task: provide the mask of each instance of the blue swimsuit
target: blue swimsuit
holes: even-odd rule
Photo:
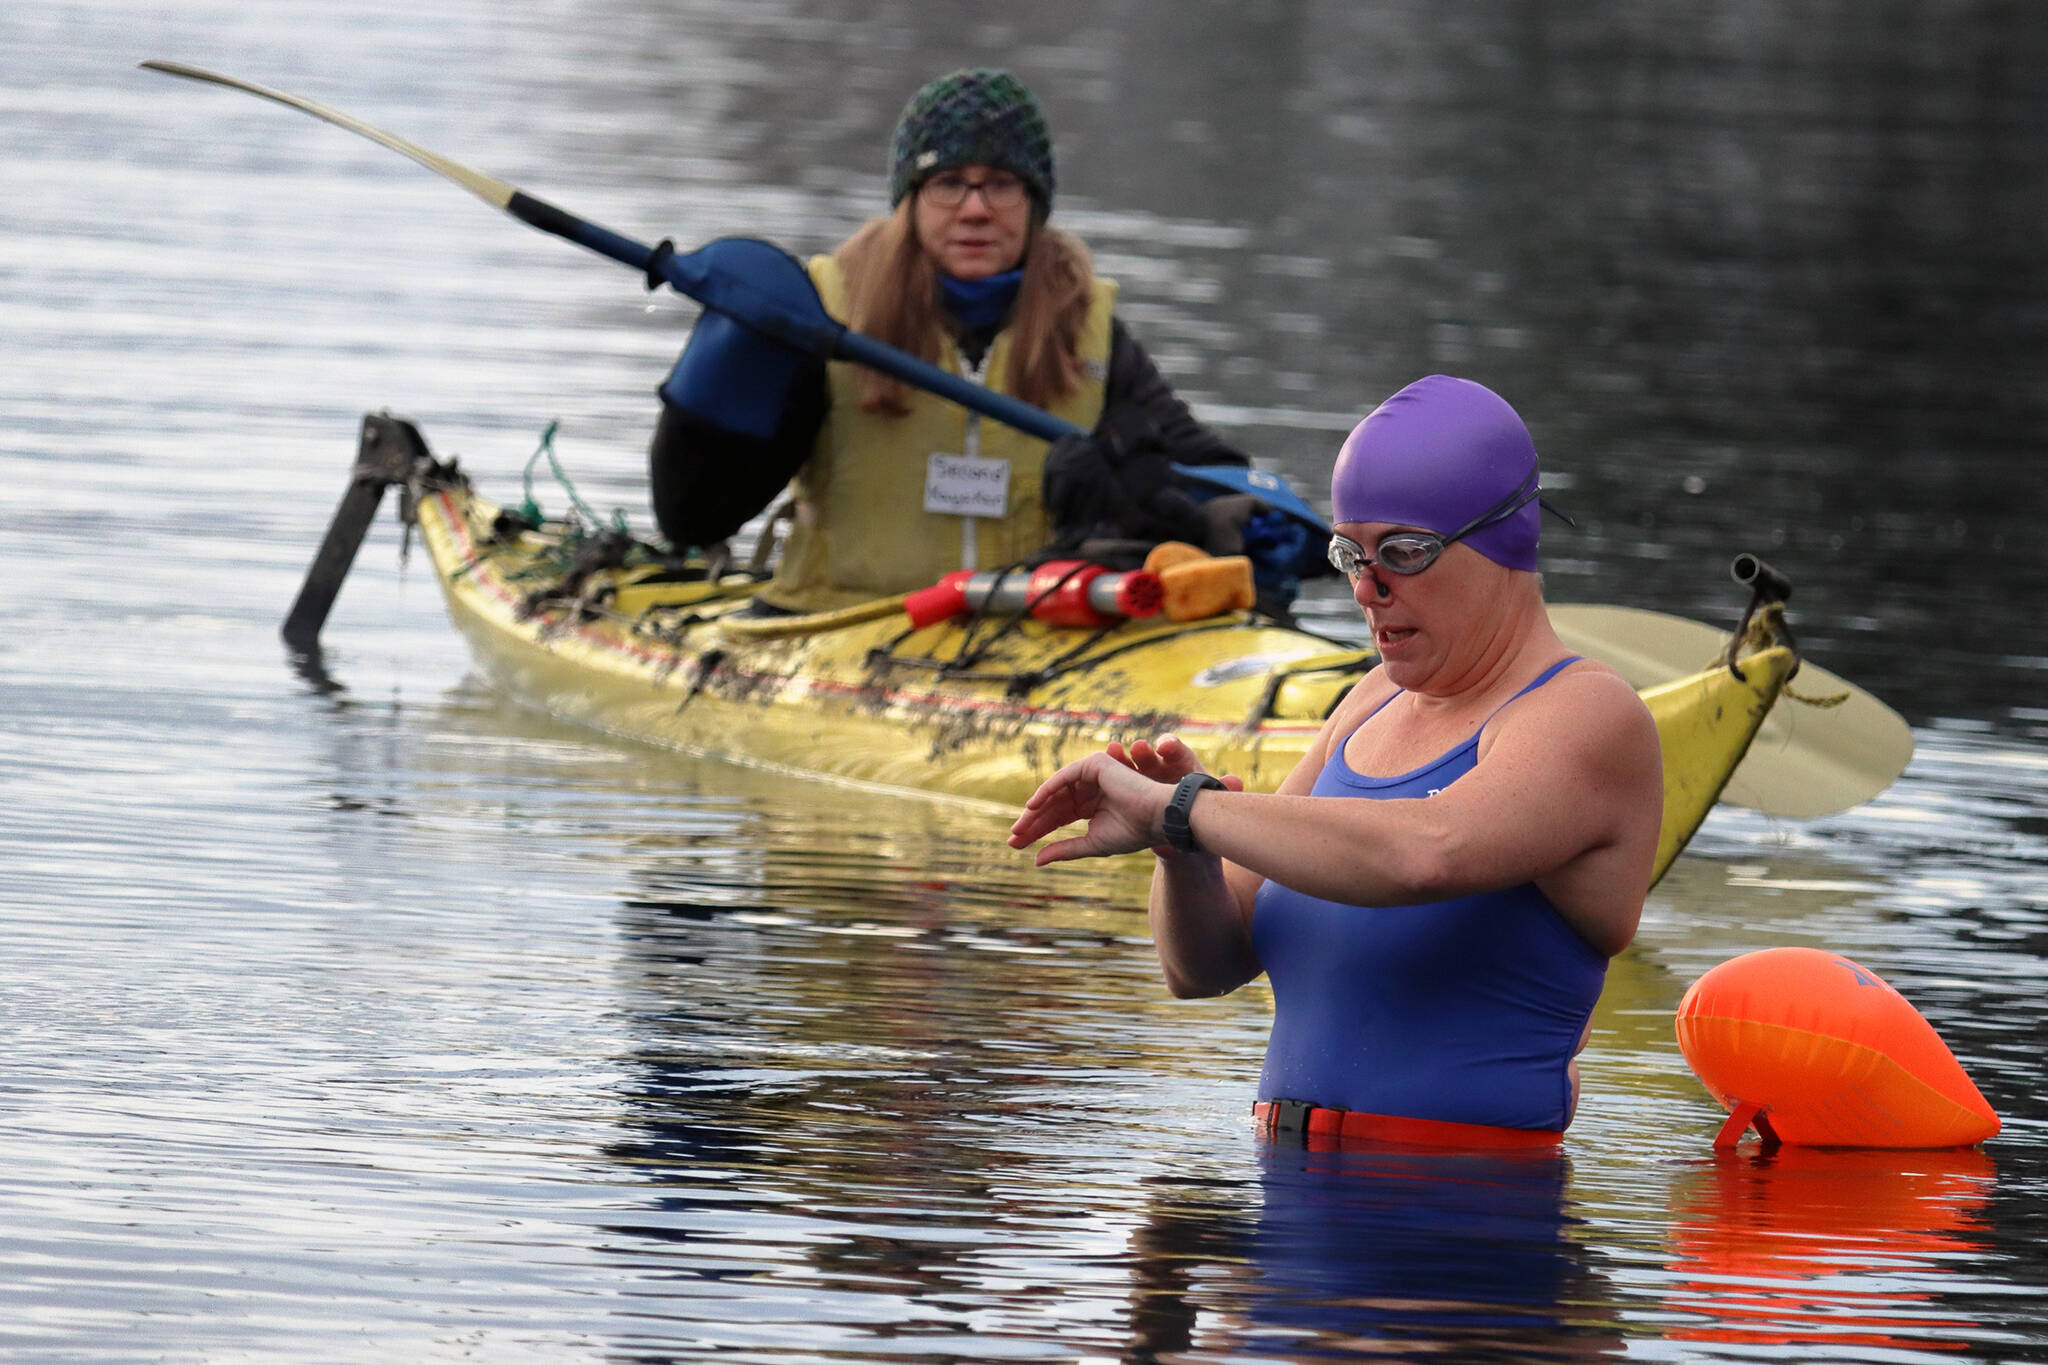
[[[1308,896],[1269,880],[1257,894],[1253,924],[1254,947],[1275,991],[1276,1013],[1258,1096],[1378,1114],[1515,1128],[1562,1130],[1571,1099],[1568,1067],[1604,983],[1607,959],[1571,928],[1533,883],[1419,906],[1359,907]],[[1378,800],[1428,797],[1474,768],[1478,733],[1432,762],[1396,778],[1366,778],[1351,772],[1338,742],[1314,786],[1313,795]],[[1541,686],[1575,658],[1546,670],[1517,697]]]

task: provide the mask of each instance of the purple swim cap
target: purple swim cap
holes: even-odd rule
[[[1411,526],[1448,537],[1519,492],[1535,493],[1538,457],[1526,426],[1507,402],[1480,383],[1434,374],[1413,382],[1383,402],[1353,430],[1340,450],[1332,476],[1333,522],[1386,523]],[[1471,533],[1462,542],[1509,569],[1536,571],[1541,511],[1533,498],[1502,520]]]

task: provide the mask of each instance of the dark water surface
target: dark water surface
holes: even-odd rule
[[[2001,3],[1053,3],[1021,8],[756,0],[241,4],[19,0],[0,11],[0,625],[0,1354],[34,1359],[1225,1360],[1425,1355],[1433,1359],[2048,1360],[2048,1106],[2039,1097],[2048,1013],[2048,629],[2041,622],[2048,304],[2038,241],[2048,214],[2048,11]],[[1920,751],[1897,787],[1858,812],[1800,825],[1722,809],[1660,888],[1596,1015],[1584,1106],[1562,1162],[1311,1156],[1261,1148],[1244,1118],[1269,1015],[1262,988],[1198,1005],[1166,1000],[1145,937],[1141,867],[1036,873],[1000,845],[1000,814],[628,748],[554,726],[478,689],[423,568],[380,523],[328,628],[325,680],[295,671],[274,632],[344,482],[360,413],[389,406],[509,500],[546,421],[584,498],[647,525],[641,467],[655,384],[687,329],[690,307],[499,215],[389,153],[283,109],[133,70],[147,56],[205,64],[328,102],[642,239],[750,232],[815,251],[881,207],[882,146],[901,100],[928,74],[970,61],[1012,64],[1041,91],[1059,139],[1060,216],[1124,285],[1124,315],[1202,412],[1314,493],[1341,432],[1388,391],[1438,369],[1484,379],[1525,411],[1578,530],[1545,547],[1551,595],[1733,620],[1730,554],[1754,549],[1786,571],[1809,653],[1907,714]],[[1717,1113],[1676,1052],[1671,1015],[1685,986],[1716,961],[1774,943],[1830,947],[1876,968],[1926,1012],[2007,1123],[1982,1152],[1709,1157]]]

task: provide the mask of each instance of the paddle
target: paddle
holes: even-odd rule
[[[1782,695],[1767,716],[1742,761],[1719,797],[1723,802],[1784,818],[1810,818],[1839,813],[1871,800],[1892,785],[1915,750],[1910,728],[1901,716],[1874,696],[1804,659],[1791,688],[1798,695]],[[1610,665],[1640,691],[1696,673],[1726,658],[1729,632],[1686,619],[1641,609],[1610,606],[1552,604],[1548,610],[1554,627],[1567,648]],[[1838,703],[1817,705],[1801,700],[1808,697]]]
[[[1047,441],[1082,433],[1081,428],[1022,401],[992,391],[845,326],[828,314],[801,263],[785,250],[758,239],[728,237],[681,256],[666,242],[652,248],[589,222],[514,187],[316,102],[221,74],[170,61],[147,60],[140,67],[243,91],[306,113],[396,151],[523,222],[633,268],[652,284],[663,280],[675,290],[762,333],[813,355],[860,363]]]

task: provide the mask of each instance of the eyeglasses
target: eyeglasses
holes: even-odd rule
[[[950,209],[961,207],[970,192],[979,191],[987,207],[992,210],[1004,210],[1017,206],[1025,197],[1026,187],[1022,179],[1010,173],[994,172],[977,181],[970,181],[958,173],[944,172],[931,177],[924,182],[920,193],[937,207]]]
[[[1328,562],[1354,583],[1370,568],[1377,567],[1399,576],[1419,575],[1436,561],[1446,547],[1485,527],[1502,521],[1539,496],[1537,488],[1526,484],[1447,537],[1425,531],[1394,531],[1379,539],[1370,557],[1359,543],[1341,535],[1333,535],[1327,551]]]

